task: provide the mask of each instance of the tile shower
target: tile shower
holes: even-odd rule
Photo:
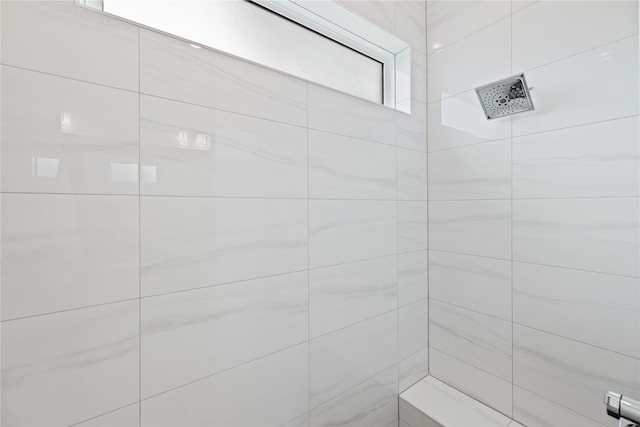
[[[436,1],[398,0],[394,1],[339,1],[347,8],[412,45],[412,115],[398,112],[119,20],[75,6],[73,1],[1,1],[1,286],[1,426],[398,426],[398,394],[429,374],[526,426],[616,426],[604,411],[602,396],[609,388],[640,397],[640,169],[638,111],[638,1]],[[493,121],[484,118],[473,88],[521,72],[526,73],[537,111]]]

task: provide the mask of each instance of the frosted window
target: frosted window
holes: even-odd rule
[[[244,58],[280,71],[379,103],[383,103],[383,86],[384,72],[382,63],[306,28],[260,6],[244,0],[227,1],[183,0],[103,0],[104,11],[142,24]]]

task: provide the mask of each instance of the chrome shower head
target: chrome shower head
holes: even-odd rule
[[[481,103],[486,117],[489,120],[518,113],[534,110],[534,108],[524,74],[520,74],[476,88],[476,92]]]

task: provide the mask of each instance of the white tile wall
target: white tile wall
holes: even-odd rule
[[[536,426],[616,425],[602,410],[602,392],[616,388],[637,395],[640,388],[640,281],[640,157],[638,149],[638,1],[524,1],[449,1],[427,2],[429,261],[430,336],[429,373],[525,425]],[[521,72],[526,72],[536,111],[498,120],[486,121],[473,88]]]
[[[51,2],[1,2],[2,20],[2,196],[2,425],[170,426],[196,425],[309,427],[340,424],[397,427],[398,387],[406,387],[428,374],[427,317],[427,57],[424,2],[352,2],[347,6],[413,44],[411,115],[333,91],[209,50],[75,6],[72,0]]]

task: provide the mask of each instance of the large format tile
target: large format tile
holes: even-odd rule
[[[640,393],[640,360],[632,358],[525,327],[514,325],[514,384],[558,404],[603,424],[610,425],[612,420],[603,408],[603,395],[608,389],[633,396]]]
[[[514,308],[514,321],[518,323],[638,358],[640,358],[640,279],[634,278],[515,262],[513,266]]]
[[[629,118],[598,123],[520,137],[513,139],[513,193],[515,198],[556,197],[585,197],[636,196],[640,195],[640,148],[637,143],[640,137],[638,116]]]
[[[308,124],[309,128],[394,145],[395,141],[395,118],[396,110],[335,91],[315,85],[309,83],[308,94]]]
[[[419,411],[429,416],[436,423],[431,425],[469,427],[505,427],[511,422],[509,418],[448,385],[436,378],[428,376],[400,395],[400,400],[413,406]]]
[[[361,17],[380,27],[390,33],[394,33],[395,23],[395,11],[396,1],[392,0],[336,0],[339,4],[346,7]]]
[[[303,128],[189,104],[143,95],[141,99],[140,140],[140,159],[142,166],[141,193],[159,195],[250,197],[307,197],[307,132]]]
[[[398,200],[427,200],[427,159],[425,153],[412,150],[397,148],[397,176]]]
[[[433,201],[429,203],[429,248],[439,250],[506,259],[511,259],[511,202],[507,200],[497,200],[485,201],[475,200],[473,201]]]
[[[602,427],[602,424],[564,407],[519,387],[515,386],[513,392],[513,418],[521,422],[526,426],[539,427],[554,427],[558,426],[575,427]],[[611,417],[609,424],[613,423],[615,420]],[[616,421],[614,425],[619,425]]]
[[[511,24],[510,19],[503,19],[484,29],[475,33],[459,42],[439,50],[428,56],[428,98],[429,102],[437,101],[460,93],[490,82],[506,77],[510,74]],[[479,68],[478,64],[483,64]]]
[[[395,309],[397,305],[397,292],[398,273],[396,255],[386,258],[369,260],[309,270],[309,330],[312,338]]]
[[[398,390],[397,369],[395,365],[318,407],[311,412],[311,427],[332,426],[345,426],[388,427],[397,421],[398,407]]]
[[[436,1],[427,11],[427,37],[428,41],[427,52],[430,54],[459,40],[511,14],[511,2],[503,0],[461,1],[448,1]]]
[[[513,136],[522,135],[596,122],[637,115],[639,110],[638,67],[638,36],[633,36],[544,66],[527,72],[527,83],[536,89],[531,92],[536,111],[513,116]],[[620,90],[620,82],[624,82],[624,90]]]
[[[263,199],[224,199],[177,197],[156,197],[148,196],[141,199],[141,293],[145,296],[236,281],[307,269],[307,203],[303,200]]]
[[[398,365],[398,369],[399,393],[405,390],[427,375],[428,374],[429,356],[429,347],[422,348],[413,354],[400,361]]]
[[[396,26],[395,33],[399,38],[409,43],[413,49],[419,54],[423,54],[427,52],[426,43],[426,15],[424,7],[418,1],[406,0],[396,1],[395,16],[395,22]]]
[[[91,419],[76,425],[78,427],[140,427],[140,407],[139,402],[125,407]]]
[[[310,344],[310,378],[311,408],[315,408],[333,398],[397,363],[397,312],[388,313],[312,340]]]
[[[308,344],[302,344],[190,384],[142,401],[142,427],[207,426],[244,427],[249,426],[279,427],[300,416],[308,411]]]
[[[431,347],[430,352],[430,374],[463,392],[466,398],[476,400],[485,404],[474,403],[481,406],[484,411],[491,411],[496,410],[510,417],[512,412],[512,383],[459,360]],[[476,423],[462,423],[464,419],[458,420],[457,417],[463,406],[458,403],[451,410],[452,417],[449,424],[444,425],[476,427]],[[498,425],[497,423],[488,423],[479,425],[490,427]],[[465,405],[465,409],[470,409]]]
[[[429,324],[428,305],[428,301],[425,299],[399,308],[398,313],[398,320],[399,336],[398,341],[399,351],[398,355],[400,359],[404,359],[414,354],[420,350],[428,346],[428,337],[429,333],[428,328]]]
[[[138,198],[129,196],[103,196],[24,194],[3,194],[1,199],[2,227],[2,316],[3,320],[93,305],[138,297],[139,285]]]
[[[2,192],[138,194],[138,96],[130,92],[5,66],[2,66]]]
[[[640,256],[639,239],[640,224],[639,198],[606,198],[592,199],[579,199],[513,200],[513,260],[610,273],[634,276],[640,276],[640,266],[638,262]]]
[[[2,323],[2,424],[9,426],[68,426],[122,407],[138,400],[138,379],[139,347],[138,332],[139,322],[138,301],[130,301],[16,320]]]
[[[511,137],[511,118],[505,118],[498,120],[487,121],[474,89],[428,105],[428,151],[433,151],[463,146],[496,140],[505,139]]]
[[[502,199],[511,197],[511,140],[503,140],[502,141],[492,142],[430,153],[428,169],[429,173],[429,200],[495,199]]]
[[[351,201],[311,200],[309,204],[309,261],[310,267],[317,267],[349,262],[390,255],[396,253],[397,242],[396,202],[382,201]]]
[[[398,205],[398,252],[402,253],[425,250],[427,247],[427,202],[405,201],[400,201]]]
[[[638,33],[638,3],[634,1],[541,1],[526,9],[513,15],[513,71],[524,71],[634,34]],[[564,36],[572,33],[571,37]]]
[[[429,296],[434,299],[507,320],[511,320],[511,261],[450,253],[431,250],[429,254]]]
[[[447,304],[431,300],[429,306],[429,345],[462,361],[499,377],[507,381],[511,381],[512,375],[512,327],[511,322],[499,319]]]
[[[407,253],[398,255],[398,303],[400,307],[428,297],[428,280],[427,257],[427,251],[416,251],[418,252]]]
[[[419,151],[426,151],[427,143],[427,104],[414,100],[411,103],[411,114],[401,111],[396,111],[396,146]],[[426,73],[426,70],[418,71]]]
[[[73,0],[62,1],[2,1],[2,63],[131,90],[138,90],[138,28],[122,21],[76,6]]]
[[[308,311],[307,272],[300,272],[266,278],[145,298],[141,300],[142,344],[142,397],[148,397],[305,341],[308,335]]]
[[[306,83],[283,74],[209,49],[196,49],[186,42],[157,33],[141,29],[140,36],[140,91],[144,93],[245,114],[302,126],[307,124],[307,115],[306,106],[307,98]]]
[[[314,198],[353,199],[385,199],[390,200],[396,198],[396,148],[386,145],[319,131],[309,130],[308,136],[309,154],[309,197]]]

